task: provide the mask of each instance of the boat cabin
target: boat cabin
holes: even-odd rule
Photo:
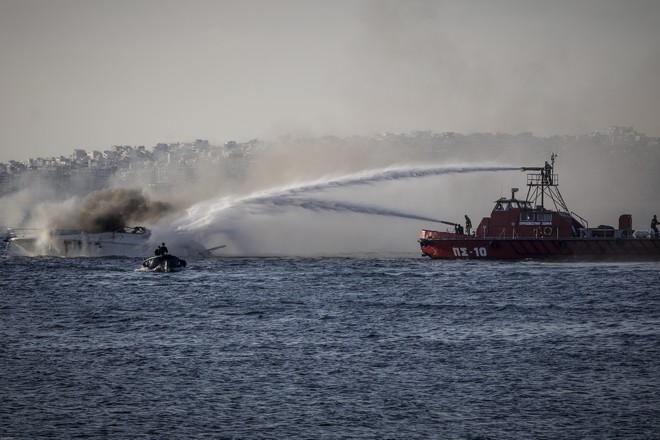
[[[490,217],[484,217],[479,224],[475,231],[475,237],[480,238],[490,237],[499,238],[546,238],[577,237],[584,226],[568,212],[552,210],[548,209],[529,200],[520,200],[515,197],[518,188],[513,188],[510,198],[501,198],[495,201]]]
[[[528,190],[524,201],[516,198],[517,188],[512,188],[510,198],[503,197],[496,201],[490,217],[484,217],[475,231],[475,238],[551,238],[557,239],[576,238],[620,238],[632,235],[632,220],[630,214],[622,214],[619,218],[619,229],[604,225],[596,228],[589,228],[586,221],[569,210],[558,189],[559,181],[558,175],[554,173],[554,163],[556,156],[554,153],[551,157],[552,164],[546,162],[544,167],[523,167],[522,171],[533,171],[527,175],[527,184]],[[553,207],[548,209],[546,205]]]

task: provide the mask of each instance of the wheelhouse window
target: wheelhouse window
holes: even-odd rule
[[[539,212],[541,213],[537,213],[537,217],[538,221],[545,222],[551,222],[552,220],[552,213],[550,212]]]
[[[543,212],[525,211],[520,212],[520,222],[552,222],[552,212]]]
[[[520,215],[520,221],[525,222],[529,222],[534,221],[534,214],[533,212],[523,211]]]

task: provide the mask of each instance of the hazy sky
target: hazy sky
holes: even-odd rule
[[[660,136],[660,0],[458,0],[454,1],[306,0],[177,0],[0,0],[0,161],[71,153],[74,148],[103,150],[115,144],[152,146],[159,142],[191,141],[200,137],[219,144],[228,140],[269,139],[285,133],[312,135],[343,135],[426,130],[469,133],[479,131],[548,134],[584,134],[613,125],[629,125],[650,136]]]

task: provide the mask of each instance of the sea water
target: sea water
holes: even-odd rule
[[[139,273],[140,259],[1,258],[0,299],[0,438],[154,438],[465,439],[647,439],[660,437],[660,263],[609,264],[522,262],[434,261],[407,254],[397,257],[303,258],[224,258],[190,259],[184,272],[168,273]]]

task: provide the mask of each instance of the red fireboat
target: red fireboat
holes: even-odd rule
[[[601,260],[623,261],[660,260],[660,238],[654,235],[654,231],[633,231],[631,214],[621,214],[618,228],[607,226],[589,227],[588,222],[568,209],[558,188],[559,180],[553,169],[556,156],[553,152],[550,163],[546,162],[544,167],[522,167],[521,171],[527,171],[527,195],[524,201],[516,198],[517,187],[512,189],[510,198],[503,197],[496,201],[490,217],[484,217],[473,232],[466,215],[466,228],[457,223],[440,221],[454,227],[453,233],[422,229],[419,239],[422,254],[433,259],[492,259],[507,260],[540,259]]]

